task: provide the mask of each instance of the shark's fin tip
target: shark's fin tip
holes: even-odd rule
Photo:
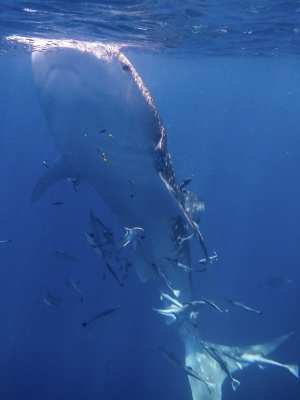
[[[46,171],[38,181],[33,190],[31,197],[31,202],[34,203],[43,195],[48,188],[58,181],[63,179],[72,177],[77,175],[77,174],[65,159],[60,155],[54,162]]]

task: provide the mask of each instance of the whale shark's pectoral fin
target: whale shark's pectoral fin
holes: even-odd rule
[[[39,180],[35,186],[31,196],[31,201],[36,202],[44,193],[48,188],[58,181],[64,179],[72,177],[78,177],[78,172],[74,170],[72,166],[60,155],[54,162],[46,171],[43,175]]]

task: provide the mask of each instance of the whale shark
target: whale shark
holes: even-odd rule
[[[192,271],[174,265],[169,259],[176,260],[186,266],[191,266],[190,240],[181,239],[194,237],[198,240],[203,262],[210,268],[211,260],[199,228],[200,216],[204,209],[202,199],[179,186],[167,148],[167,138],[165,129],[151,95],[134,67],[117,46],[107,44],[62,40],[40,41],[32,53],[32,70],[38,98],[51,134],[60,154],[36,184],[32,194],[32,201],[36,202],[56,181],[72,177],[86,181],[108,205],[123,227],[140,227],[143,231],[143,249],[133,253],[133,264],[142,283],[154,278],[163,293],[172,291],[177,300],[168,295],[161,296],[165,308],[171,301],[171,316],[183,305],[193,304]],[[192,312],[183,312],[172,324],[173,329],[180,338],[185,348],[185,360],[176,362],[186,371],[193,400],[221,400],[223,382],[237,370],[248,366],[247,361],[243,365],[227,355],[234,354],[269,354],[288,338],[290,334],[284,335],[269,342],[243,348],[211,343],[206,340],[207,346],[222,356],[227,367],[222,369],[218,360],[207,352],[200,341],[199,327],[190,319]],[[210,382],[208,391],[206,382]],[[164,315],[167,321],[170,316]],[[28,43],[32,46],[32,38]]]

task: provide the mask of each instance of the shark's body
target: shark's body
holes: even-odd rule
[[[154,265],[166,274],[175,287],[178,282],[186,287],[185,293],[191,293],[189,273],[177,271],[164,257],[167,253],[189,265],[189,245],[187,241],[179,245],[175,242],[178,235],[187,236],[186,227],[188,223],[199,233],[197,228],[183,206],[184,198],[179,189],[166,147],[166,137],[164,128],[148,91],[130,63],[114,46],[85,47],[81,51],[74,43],[74,48],[65,48],[61,51],[46,55],[42,52],[34,52],[32,58],[33,71],[39,98],[53,137],[61,154],[54,164],[48,169],[36,186],[32,196],[33,201],[37,200],[47,188],[58,180],[71,176],[75,176],[87,181],[105,201],[116,215],[123,226],[143,228],[145,235],[142,254],[136,256],[139,266],[138,273],[143,282],[157,275]],[[132,181],[134,181],[136,193],[132,196]],[[113,133],[114,141],[108,136],[108,132]],[[104,162],[103,152],[109,163]]]
[[[202,261],[210,264],[210,259],[197,224],[204,209],[202,201],[195,195],[179,188],[166,146],[166,136],[164,128],[150,94],[133,67],[124,55],[116,47],[72,41],[55,41],[50,44],[52,52],[38,51],[32,54],[33,73],[40,102],[54,140],[61,154],[52,167],[47,169],[35,188],[32,197],[34,202],[56,181],[73,176],[87,181],[109,206],[118,219],[122,226],[143,228],[143,250],[135,253],[133,263],[142,282],[155,277],[165,291],[172,290],[180,305],[193,301],[190,271],[172,264],[166,257],[179,261],[184,265],[190,266],[189,240],[181,240],[193,235],[199,240],[205,257]],[[198,335],[197,325],[190,323],[190,313],[186,312],[174,324],[184,344],[186,353],[184,365],[190,382],[193,400],[220,400],[222,384],[227,375],[216,360],[210,356],[195,339]],[[253,347],[253,351],[266,354],[273,350],[289,336],[286,335],[272,342]],[[231,375],[238,367],[237,363],[229,357],[226,361]],[[220,353],[233,351],[230,347],[210,344]],[[176,313],[179,307],[173,299],[173,307]],[[209,391],[204,381],[213,383]],[[198,375],[204,380],[195,379]]]

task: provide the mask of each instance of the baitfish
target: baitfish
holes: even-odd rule
[[[115,307],[112,307],[108,309],[96,314],[96,315],[86,322],[84,322],[83,321],[82,326],[85,327],[92,322],[98,319],[108,315],[114,312],[120,308],[119,306]]]

